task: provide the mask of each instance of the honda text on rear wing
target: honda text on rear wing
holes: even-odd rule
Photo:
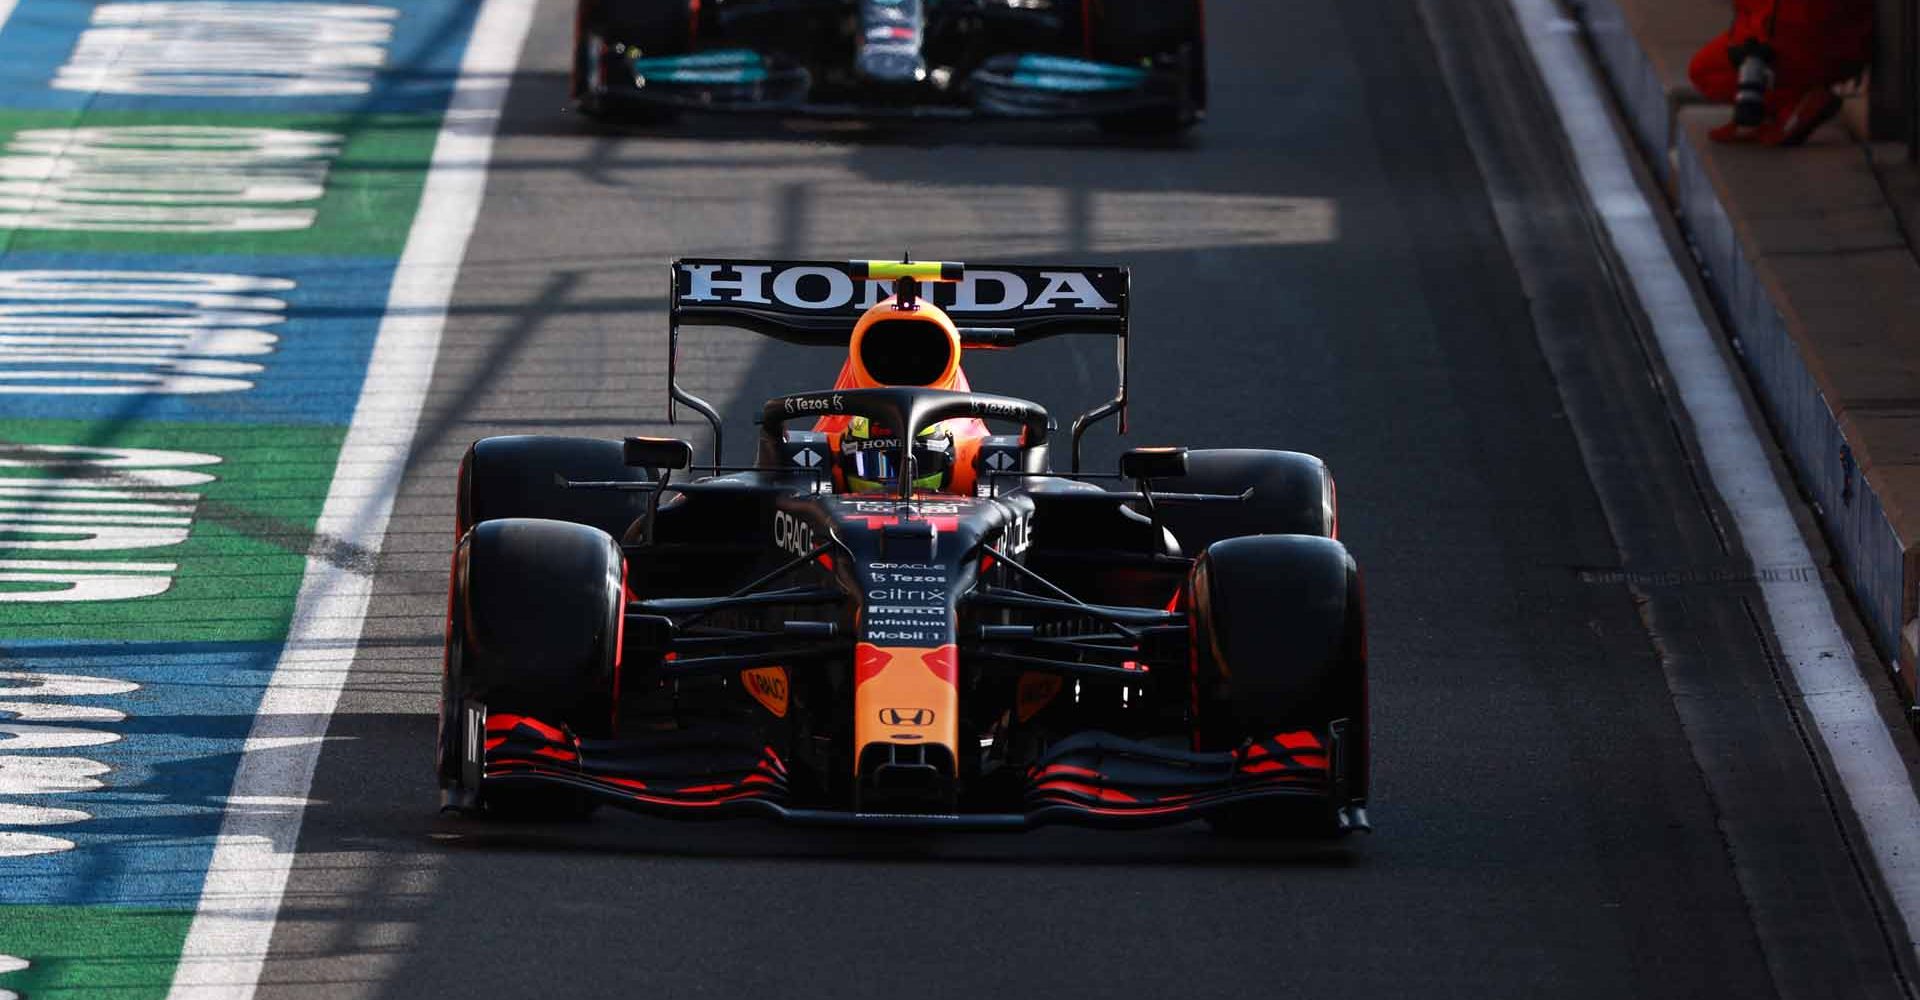
[[[1113,398],[1077,416],[1071,426],[1072,470],[1079,471],[1081,438],[1090,425],[1117,414],[1121,434],[1127,430],[1129,270],[1118,266],[970,264],[935,262],[747,260],[688,258],[672,262],[669,305],[668,420],[677,423],[676,402],[690,406],[713,426],[715,468],[721,463],[721,417],[716,408],[678,383],[678,344],[681,325],[731,327],[799,345],[847,347],[855,324],[866,311],[892,297],[904,303],[917,296],[946,312],[957,326],[962,346],[972,349],[1007,349],[1063,334],[1113,336],[1116,341],[1116,389]]]

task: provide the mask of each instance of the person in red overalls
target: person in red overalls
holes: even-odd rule
[[[1841,102],[1833,87],[1862,73],[1870,59],[1873,24],[1873,0],[1734,0],[1734,25],[1695,53],[1688,74],[1695,88],[1710,101],[1735,104],[1735,120],[1712,131],[1712,139],[1723,142],[1756,142],[1772,145],[1797,145],[1840,110]]]

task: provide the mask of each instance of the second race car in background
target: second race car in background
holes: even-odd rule
[[[654,121],[684,110],[751,111],[848,116],[1091,118],[1112,131],[1177,133],[1202,119],[1207,105],[1202,0],[577,0],[571,96],[591,117]]]

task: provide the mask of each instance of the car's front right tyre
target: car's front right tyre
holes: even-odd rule
[[[1208,817],[1217,830],[1233,834],[1329,836],[1342,832],[1338,810],[1365,802],[1369,778],[1367,680],[1364,601],[1358,568],[1344,546],[1332,539],[1299,535],[1261,535],[1215,542],[1196,561],[1186,587],[1192,622],[1195,749],[1234,750],[1284,734],[1308,732],[1324,743],[1331,793],[1325,801],[1272,799],[1228,807]]]

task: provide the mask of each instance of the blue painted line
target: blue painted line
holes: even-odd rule
[[[62,90],[49,85],[69,63],[83,33],[93,24],[99,4],[82,0],[24,0],[0,32],[0,91],[9,110],[165,111],[170,112],[219,111],[261,113],[437,112],[446,108],[478,5],[460,0],[359,0],[398,10],[384,64],[367,93],[346,95],[236,96],[179,96]],[[239,0],[233,6],[262,6],[311,0]],[[274,60],[262,58],[260,69],[274,69]]]
[[[184,393],[60,394],[60,388],[95,389],[114,386],[110,378],[165,370],[133,354],[59,362],[26,362],[0,356],[0,410],[12,417],[286,425],[345,425],[350,422],[382,316],[396,262],[391,258],[53,253],[10,253],[0,258],[0,342],[17,334],[5,309],[44,304],[9,297],[9,272],[126,272],[131,275],[177,273],[245,276],[293,286],[242,292],[245,296],[284,304],[253,309],[210,307],[201,314],[215,328],[274,337],[268,354],[181,353],[178,357],[257,365],[260,370],[219,377],[219,391]],[[150,299],[103,303],[152,307],[174,320],[185,307],[158,294]],[[88,316],[86,301],[78,297],[54,305]],[[115,336],[94,337],[102,346],[115,343]],[[234,314],[225,323],[213,313]]]
[[[11,797],[9,801],[83,810],[94,818],[66,825],[14,828],[72,840],[72,851],[0,861],[0,902],[12,904],[93,904],[105,906],[191,908],[196,906],[244,741],[280,653],[279,643],[214,643],[16,642],[0,645],[0,670],[98,677],[141,684],[138,690],[123,695],[5,699],[111,708],[128,714],[124,721],[65,723],[75,727],[122,735],[118,742],[98,746],[32,751],[33,758],[79,757],[109,765],[105,788],[91,792]]]

